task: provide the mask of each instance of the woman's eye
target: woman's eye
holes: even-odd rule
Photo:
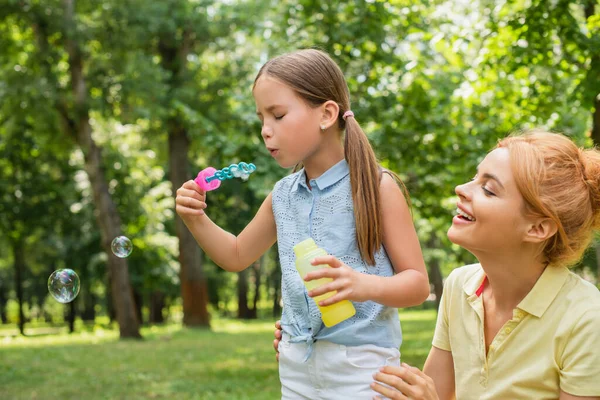
[[[484,186],[482,186],[482,190],[483,190],[486,196],[495,196],[495,194],[489,190]]]

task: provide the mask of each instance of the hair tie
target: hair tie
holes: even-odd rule
[[[350,110],[346,111],[343,115],[343,119],[346,120],[347,120],[348,117],[354,117],[354,113],[351,111]]]

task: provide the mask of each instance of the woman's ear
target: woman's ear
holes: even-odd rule
[[[545,218],[536,220],[530,225],[528,230],[526,233],[525,241],[532,243],[541,243],[552,237],[557,231],[557,224],[552,220],[548,218]]]
[[[337,126],[337,124],[339,113],[339,106],[335,101],[329,100],[322,104],[321,107],[322,113],[320,123],[322,130],[325,130],[333,126]]]

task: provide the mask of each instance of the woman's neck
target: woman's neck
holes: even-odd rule
[[[504,312],[510,312],[516,308],[519,303],[523,300],[532,289],[546,268],[546,264],[540,261],[528,254],[520,254],[516,252],[509,255],[499,255],[498,253],[486,255],[478,255],[478,258],[487,277],[488,282],[484,290],[486,298],[492,301],[496,310]]]

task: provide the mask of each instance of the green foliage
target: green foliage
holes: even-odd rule
[[[356,118],[368,135],[383,165],[400,173],[408,187],[414,207],[413,214],[427,263],[439,262],[444,273],[474,258],[447,240],[446,233],[455,205],[454,187],[472,177],[479,161],[498,139],[515,130],[537,126],[565,132],[582,145],[591,145],[591,113],[600,88],[600,6],[599,2],[523,0],[466,2],[442,1],[363,1],[330,3],[311,0],[214,2],[210,1],[76,1],[73,24],[63,24],[64,1],[5,0],[0,15],[0,290],[14,299],[12,243],[23,239],[26,250],[25,296],[32,308],[44,304],[46,278],[54,268],[71,267],[81,275],[83,287],[77,306],[82,308],[85,293],[106,299],[106,256],[101,250],[89,183],[83,168],[83,155],[75,149],[64,122],[77,117],[65,42],[71,38],[81,47],[93,136],[102,149],[104,170],[126,234],[133,240],[134,250],[128,261],[133,285],[144,296],[159,288],[170,302],[177,302],[179,269],[168,163],[167,133],[176,121],[190,137],[190,179],[207,166],[221,168],[240,161],[253,162],[259,167],[248,182],[229,181],[208,196],[210,216],[224,228],[237,234],[252,217],[277,180],[286,175],[264,149],[250,89],[259,66],[270,57],[299,48],[318,47],[330,52],[346,74]],[[207,259],[206,268],[212,300],[221,305],[232,304],[237,275],[224,273]],[[277,277],[273,252],[265,262],[264,277]],[[596,258],[591,251],[582,262],[593,275],[598,271]],[[270,294],[275,290],[265,284],[261,293]]]

